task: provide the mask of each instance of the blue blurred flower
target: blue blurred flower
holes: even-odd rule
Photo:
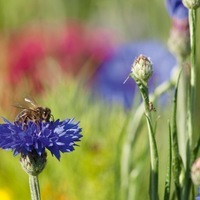
[[[169,15],[173,18],[183,19],[188,18],[188,9],[183,5],[182,0],[166,0],[166,4]]]
[[[60,161],[60,152],[64,153],[65,152],[70,152],[74,150],[75,142],[79,141],[82,136],[80,133],[82,130],[78,125],[78,123],[74,123],[72,119],[67,119],[62,121],[58,120],[51,122],[42,122],[38,124],[30,121],[26,126],[25,130],[22,125],[18,125],[10,122],[4,119],[5,124],[0,124],[0,147],[7,150],[11,149],[14,153],[14,155],[21,153],[22,155],[26,155],[31,152],[36,151],[38,155],[42,155],[47,148],[51,153],[53,155]]]
[[[123,45],[118,48],[113,56],[109,59],[104,62],[99,68],[93,81],[93,90],[96,95],[101,97],[105,100],[111,102],[116,102],[122,104],[127,108],[129,108],[133,105],[134,93],[136,86],[134,82],[129,78],[124,85],[123,83],[127,77],[130,73],[131,67],[133,62],[135,58],[142,54],[150,58],[153,63],[153,68],[154,72],[152,77],[149,82],[150,91],[164,81],[169,80],[172,68],[176,65],[176,60],[164,46],[162,43],[155,41],[142,41],[144,42],[139,42],[128,44]]]

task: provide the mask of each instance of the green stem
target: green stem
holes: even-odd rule
[[[175,88],[175,92],[173,102],[173,112],[172,121],[173,119],[172,126],[171,136],[172,142],[172,159],[173,171],[173,175],[174,179],[175,187],[177,198],[179,200],[181,199],[181,185],[180,181],[181,167],[181,158],[179,152],[179,148],[177,132],[177,102],[178,86],[180,78],[180,77],[181,72],[178,77],[177,84]]]
[[[29,183],[31,195],[31,200],[38,200],[42,199],[40,197],[40,192],[39,183],[38,176],[33,176],[29,174]]]
[[[177,111],[178,109],[177,117],[179,120],[177,121],[178,137],[179,146],[180,154],[185,165],[186,165],[186,147],[188,138],[187,121],[187,110],[188,100],[187,98],[189,82],[188,76],[185,69],[184,68],[184,62],[183,60],[179,60],[178,65],[179,69],[183,69],[182,72],[179,83],[178,100]]]
[[[141,92],[144,103],[145,112],[146,118],[147,123],[149,140],[150,150],[151,171],[150,174],[150,199],[153,200],[157,200],[158,198],[158,154],[156,142],[155,138],[155,134],[152,126],[152,122],[151,111],[149,108],[149,99],[148,86],[142,84],[138,84],[139,87]]]
[[[188,118],[189,144],[191,148],[192,146],[192,141],[193,125],[193,121],[194,109],[195,101],[196,83],[196,9],[189,9],[189,18],[190,36],[191,54],[191,72],[189,92],[189,97],[188,114]]]
[[[171,184],[171,173],[172,157],[172,150],[171,152],[172,147],[171,132],[171,126],[169,122],[169,135],[168,133],[169,139],[169,155],[167,171],[165,183],[164,198],[162,199],[166,200],[170,200],[170,196]]]
[[[188,199],[189,197],[191,186],[190,172],[191,160],[191,156],[193,141],[192,134],[193,136],[193,125],[194,111],[195,105],[196,85],[196,9],[189,9],[189,18],[190,38],[191,53],[190,58],[191,63],[190,78],[190,83],[188,91],[188,138],[187,154],[186,159],[187,157],[186,166],[185,183],[183,193],[183,199]]]

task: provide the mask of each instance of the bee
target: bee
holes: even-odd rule
[[[53,115],[51,114],[51,110],[49,108],[45,107],[39,106],[33,101],[27,98],[25,98],[25,101],[31,105],[30,107],[26,106],[15,106],[22,109],[22,110],[16,117],[14,122],[17,124],[23,125],[27,125],[27,123],[31,121],[37,124],[40,122],[45,122],[54,121]]]

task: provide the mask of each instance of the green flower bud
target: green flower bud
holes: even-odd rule
[[[28,175],[29,174],[33,176],[36,176],[40,174],[43,170],[45,167],[47,159],[46,160],[47,155],[45,151],[41,156],[37,154],[38,153],[34,151],[32,152],[31,152],[26,155],[21,155],[20,162],[22,167]]]
[[[195,9],[199,7],[200,5],[200,0],[184,0],[182,1],[184,5],[184,6],[188,8],[189,9]]]
[[[190,39],[189,26],[188,19],[184,20],[173,19],[173,23],[168,42],[168,46],[170,50],[179,60],[183,60],[187,58],[190,54]]]
[[[200,186],[200,158],[196,159],[196,160],[193,164],[191,170],[191,177],[194,184],[195,185]]]
[[[152,75],[153,71],[152,67],[152,63],[149,58],[145,57],[144,55],[140,55],[134,62],[132,66],[131,72],[131,76],[132,75],[138,79],[143,81],[147,82]]]

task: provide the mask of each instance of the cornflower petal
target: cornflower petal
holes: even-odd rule
[[[14,155],[15,156],[20,153],[24,156],[33,151],[36,151],[38,155],[42,155],[47,148],[51,153],[53,155],[60,161],[60,152],[70,152],[74,150],[75,142],[78,142],[82,136],[80,133],[82,130],[78,125],[79,123],[73,122],[73,119],[67,119],[62,121],[58,120],[54,122],[40,122],[38,125],[33,122],[29,122],[26,126],[25,131],[23,128],[24,126],[9,122],[8,120],[4,119],[4,124],[0,124],[0,148],[8,150],[12,150]]]

